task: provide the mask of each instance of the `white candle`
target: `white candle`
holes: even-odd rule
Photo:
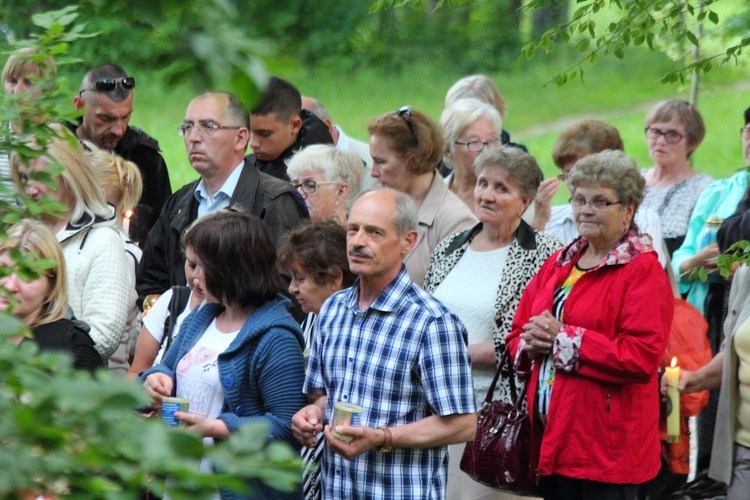
[[[130,223],[130,219],[131,219],[133,214],[133,210],[126,210],[123,215],[123,229],[122,227],[123,232],[128,239],[130,238],[129,229]]]
[[[680,395],[678,387],[679,379],[680,369],[677,365],[677,358],[673,357],[670,367],[666,367],[666,375],[668,388],[667,393],[667,434],[669,443],[674,443],[679,442],[680,436]]]

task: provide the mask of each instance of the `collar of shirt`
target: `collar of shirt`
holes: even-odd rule
[[[349,150],[349,138],[339,126],[335,125],[333,127],[339,134],[338,140],[336,143],[336,148],[339,150]]]
[[[198,210],[198,218],[209,213],[213,213],[229,206],[231,199],[240,177],[244,159],[232,172],[221,187],[212,198],[209,195],[202,178],[194,190],[194,196],[199,203]]]
[[[384,312],[391,312],[397,310],[400,306],[400,302],[406,299],[405,295],[408,291],[412,281],[408,274],[403,264],[400,272],[389,285],[385,288],[371,305],[366,309],[372,309]],[[359,308],[359,277],[351,288],[347,306],[353,313],[362,312]]]

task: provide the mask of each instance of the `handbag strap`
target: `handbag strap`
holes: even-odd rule
[[[525,391],[525,383],[521,388],[520,392],[517,390],[515,382],[515,376],[513,372],[510,356],[510,353],[506,346],[505,350],[497,369],[484,401],[486,406],[492,402],[495,389],[500,376],[507,363],[509,370],[509,381],[512,401],[515,409],[520,408]]]

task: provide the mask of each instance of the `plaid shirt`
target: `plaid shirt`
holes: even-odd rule
[[[349,402],[363,407],[359,425],[372,427],[405,425],[432,415],[444,416],[476,412],[467,343],[467,333],[460,320],[438,301],[414,285],[403,267],[400,273],[368,308],[360,311],[358,307],[359,283],[332,296],[324,305],[319,315],[304,391],[308,394],[327,394],[326,420],[331,421],[335,401]],[[444,498],[448,460],[447,446],[426,448],[394,448],[391,453],[366,452],[350,462],[326,449],[322,464],[324,498],[402,498],[431,499]]]

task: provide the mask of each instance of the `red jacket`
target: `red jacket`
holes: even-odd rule
[[[556,475],[615,484],[642,483],[655,477],[660,466],[658,367],[668,339],[674,306],[672,291],[667,277],[650,245],[650,239],[631,231],[613,251],[595,268],[584,274],[572,288],[564,308],[564,322],[558,334],[553,352],[556,369],[546,428],[543,433],[537,418],[533,418],[532,433],[538,456],[538,476]],[[565,280],[586,246],[585,242],[578,240],[548,259],[524,292],[506,342],[520,370],[532,369],[527,391],[529,413],[535,415],[535,400],[540,362],[530,362],[520,349],[524,345],[520,335],[529,318],[551,309],[553,294]]]

